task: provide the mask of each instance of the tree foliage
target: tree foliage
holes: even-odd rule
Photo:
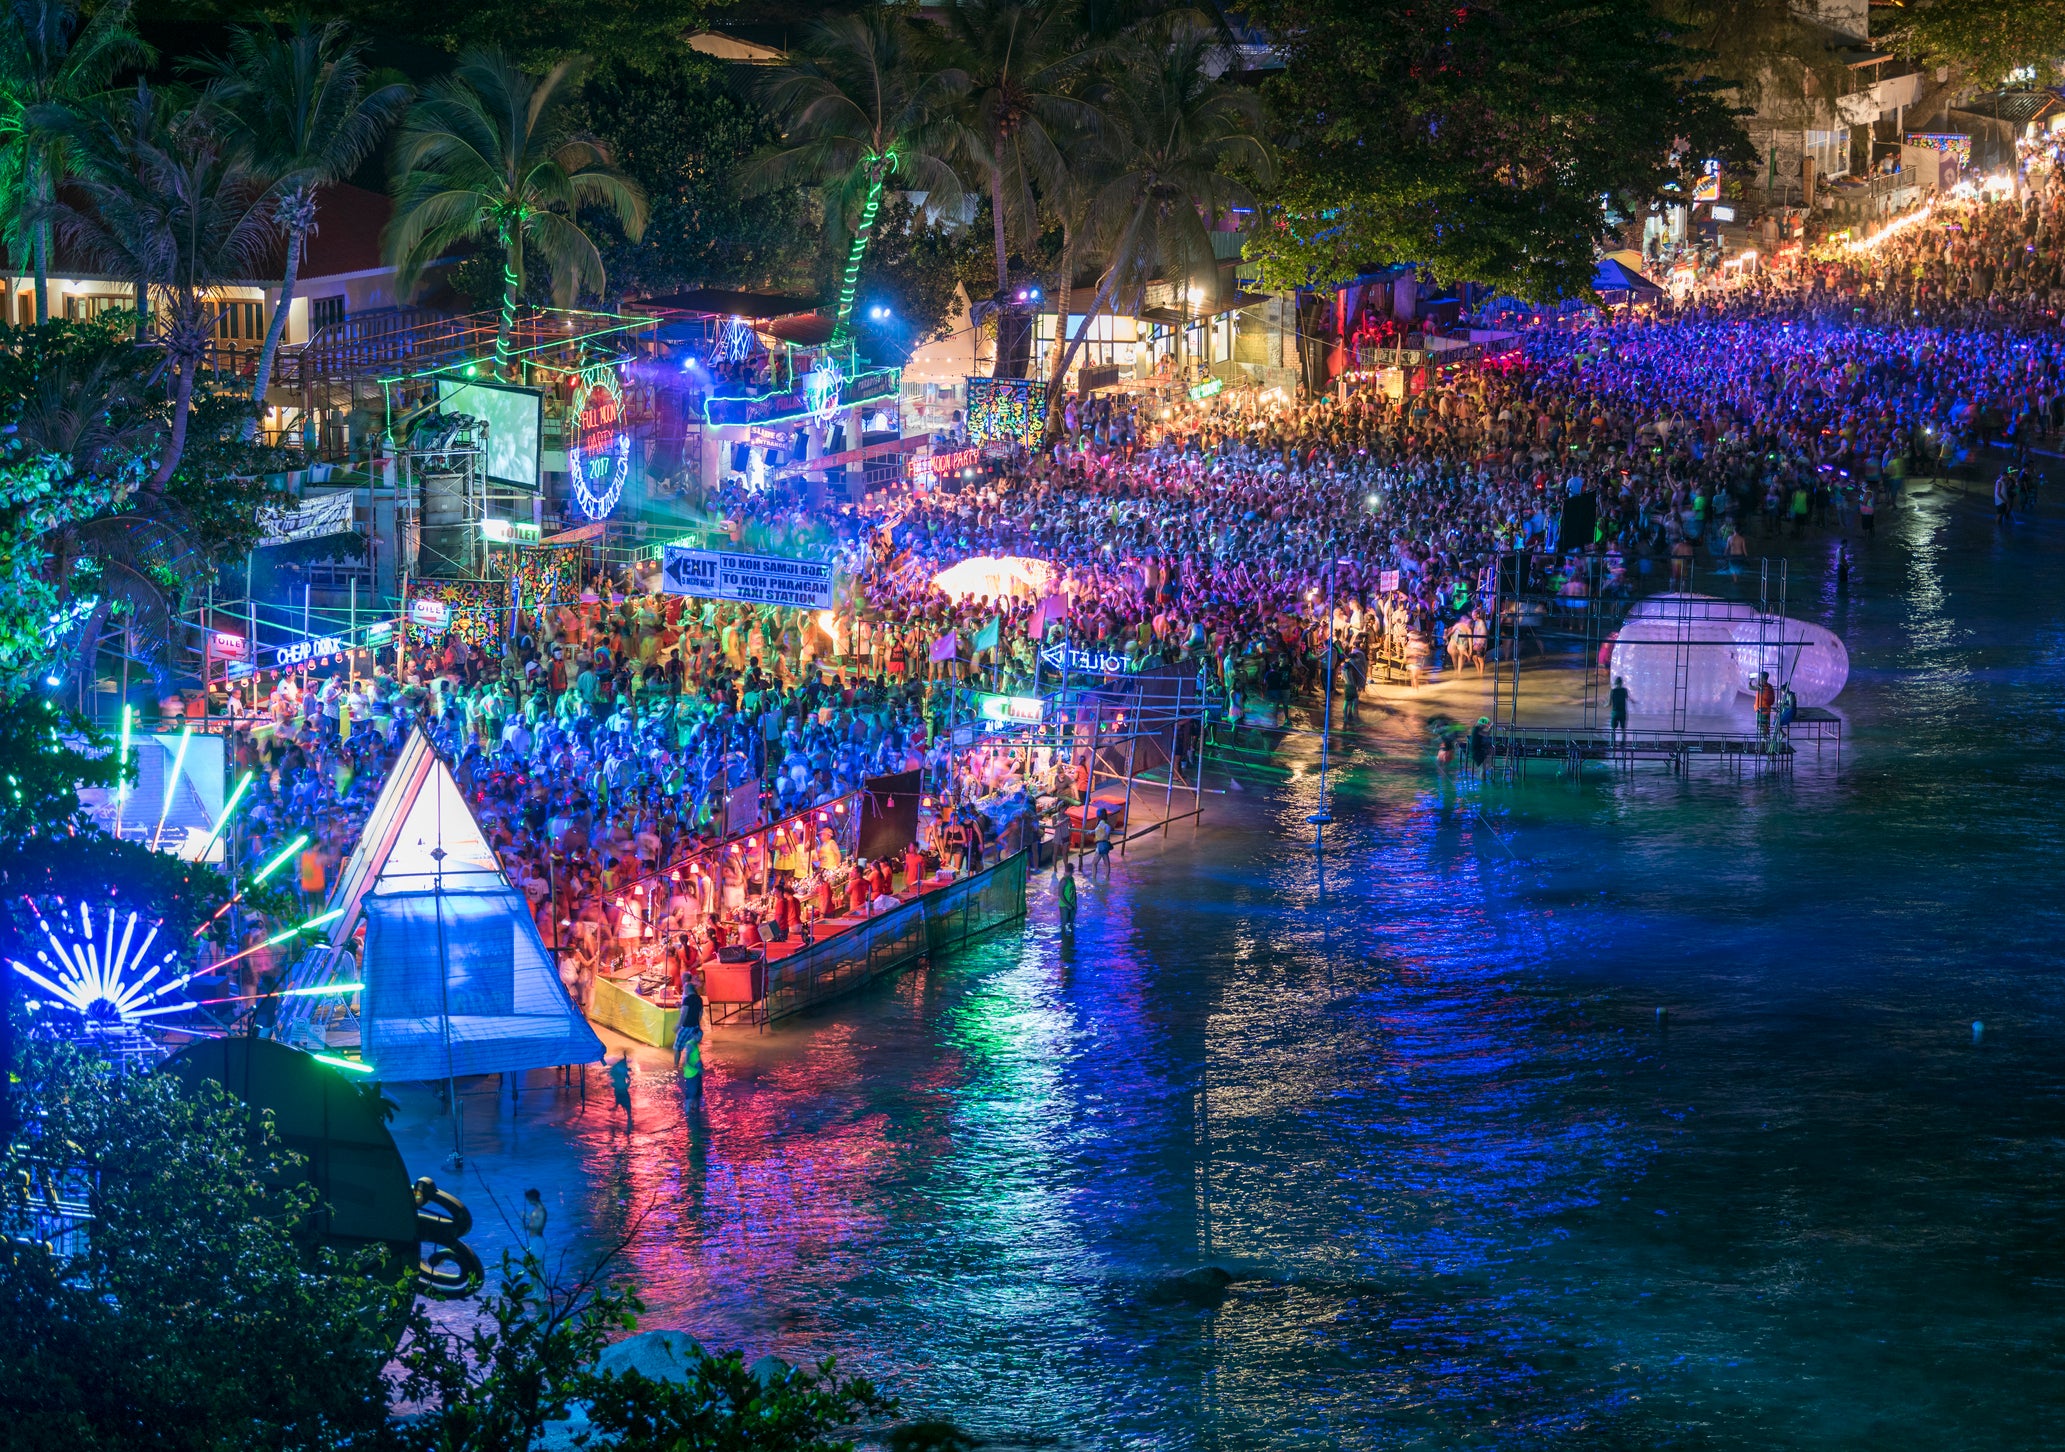
[[[571,1421],[571,1437],[614,1452],[849,1452],[854,1444],[842,1431],[893,1412],[897,1404],[864,1378],[845,1376],[829,1359],[808,1370],[765,1361],[749,1368],[738,1351],[716,1356],[700,1352],[685,1382],[656,1382],[637,1373],[601,1372],[595,1363],[613,1333],[635,1329],[642,1306],[635,1294],[605,1280],[608,1257],[577,1278],[553,1279],[534,1255],[518,1260],[505,1252],[496,1289],[469,1326],[449,1329],[417,1308],[398,1353],[403,1399],[430,1409],[397,1428],[409,1452],[500,1452],[531,1447],[553,1422]]]
[[[1597,250],[1610,236],[1606,204],[1638,216],[1681,174],[1675,159],[1746,158],[1746,141],[1710,82],[1691,78],[1692,55],[1677,44],[1646,0],[1475,0],[1444,7],[1348,0],[1266,0],[1252,15],[1285,47],[1287,68],[1265,87],[1285,134],[1286,175],[1246,252],[1270,284],[1283,287],[1341,279],[1371,265],[1417,261],[1445,279],[1490,281],[1538,298],[1587,288]]]
[[[515,314],[534,251],[561,307],[604,290],[606,279],[603,258],[581,222],[582,210],[611,213],[627,238],[641,236],[647,216],[645,194],[616,168],[606,147],[579,129],[572,108],[587,62],[564,58],[539,77],[525,72],[503,51],[477,48],[464,54],[449,76],[425,89],[402,127],[395,152],[395,212],[385,241],[402,292],[411,289],[427,266],[465,244],[485,245],[502,258],[504,284],[496,363],[506,373]]]
[[[652,295],[698,286],[797,293],[812,286],[815,215],[802,187],[778,188],[748,200],[737,182],[743,160],[778,139],[772,121],[729,80],[723,64],[684,48],[648,62],[616,61],[600,65],[583,88],[577,112],[581,125],[607,145],[618,166],[646,194],[650,211],[644,235],[633,242],[608,216],[596,216],[591,224],[615,290]]]
[[[876,224],[866,277],[861,289],[862,338],[879,335],[907,349],[948,336],[961,291],[973,300],[988,295],[992,257],[986,198],[971,223],[950,225],[903,195],[886,202]],[[891,318],[877,325],[868,313],[878,303],[890,309]]]
[[[0,1259],[0,1375],[8,1387],[9,1416],[0,1420],[0,1448],[124,1452],[214,1452],[218,1449],[336,1449],[372,1445],[387,1431],[387,1329],[400,1294],[370,1258],[346,1264],[330,1252],[310,1249],[296,1233],[314,1205],[269,1125],[253,1126],[246,1108],[210,1082],[188,1091],[172,1075],[113,1075],[106,1065],[64,1045],[31,1044],[20,1063],[26,1130],[4,1149],[6,1183],[17,1196],[28,1179],[84,1187],[92,1218],[83,1248],[55,1256],[19,1247]]]
[[[1973,80],[1994,86],[2024,67],[2034,68],[2039,80],[2048,80],[2059,57],[2065,55],[2065,0],[2027,0],[2010,6],[1980,0],[1921,0],[1897,11],[1888,38],[1920,59],[1947,63],[1964,68]]]

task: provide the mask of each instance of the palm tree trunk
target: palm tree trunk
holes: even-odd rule
[[[842,343],[849,335],[849,323],[855,302],[859,270],[879,208],[885,183],[882,177],[871,179],[860,221],[849,249],[849,255],[842,278],[841,289],[833,336],[833,343]]]
[[[47,215],[40,215],[34,225],[32,242],[35,306],[35,321],[39,326],[48,321],[48,282],[47,275],[51,236],[51,224]],[[31,192],[41,204],[50,200],[43,195],[43,170],[32,155],[30,162],[32,170]]]
[[[175,386],[170,430],[166,453],[153,477],[142,487],[142,494],[153,500],[162,493],[175,473],[183,453],[189,423],[193,390],[200,360],[198,354],[180,360]]]
[[[1043,443],[1051,443],[1058,435],[1061,419],[1056,407],[1065,377],[1089,332],[1088,319],[1096,316],[1108,306],[1116,291],[1120,269],[1119,258],[1115,256],[1086,316],[1086,325],[1059,353],[1059,361],[1046,387],[1047,405]]]
[[[1057,327],[1054,353],[1056,366],[1049,379],[1050,393],[1065,375],[1061,370],[1072,301],[1074,232],[1065,216],[1062,220],[1063,240],[1055,292],[1057,304]],[[1088,332],[1092,320],[1086,316],[1084,331]]]
[[[1087,338],[1089,331],[1088,319],[1092,319],[1109,306],[1118,286],[1123,263],[1131,251],[1133,241],[1148,211],[1148,204],[1144,199],[1113,247],[1110,265],[1086,315],[1086,324],[1062,352],[1060,362],[1047,386],[1047,410],[1044,441],[1051,442],[1058,431],[1060,420],[1056,408],[1061,382]]]
[[[296,287],[300,257],[305,244],[306,230],[295,226],[289,230],[281,291],[262,346],[251,396],[255,407],[253,415],[244,425],[244,437],[247,441],[255,436],[259,418],[264,412],[267,393]]]
[[[997,334],[992,376],[999,378],[1022,376],[1024,369],[1021,363],[1022,343],[1029,319],[1024,310],[1014,305],[1008,294],[1008,244],[1003,195],[1003,175],[1001,165],[993,163],[990,169],[997,308],[996,312]]]
[[[513,377],[510,361],[511,344],[522,280],[522,239],[521,230],[504,232],[505,251],[504,291],[496,341],[496,375],[506,380]]]

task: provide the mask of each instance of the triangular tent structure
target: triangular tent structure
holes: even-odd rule
[[[1642,272],[1639,253],[1628,252],[1610,254],[1596,262],[1593,289],[1608,303],[1652,301],[1663,296],[1665,290]]]
[[[366,933],[360,962],[339,949],[309,956],[296,970],[294,987],[312,988],[353,975],[361,983],[360,1050],[362,1063],[386,1080],[426,1080],[596,1061],[602,1044],[574,1006],[540,937],[525,900],[506,878],[448,767],[420,732],[412,732],[327,903],[342,915],[327,927],[333,942],[346,943],[364,922]],[[282,1035],[308,1039],[319,994],[286,999],[302,1022],[282,1025]]]

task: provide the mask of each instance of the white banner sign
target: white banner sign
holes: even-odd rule
[[[448,628],[450,615],[449,602],[426,598],[417,598],[410,601],[409,618],[413,623],[427,630],[441,631]]]
[[[306,501],[297,509],[261,515],[264,532],[257,547],[267,547],[349,531],[353,520],[353,494],[349,490]]]
[[[774,556],[698,550],[669,544],[664,550],[662,575],[664,592],[742,602],[829,610],[833,604],[833,567],[829,563]]]
[[[1393,592],[1399,590],[1400,572],[1395,570],[1380,571],[1379,590],[1386,593]]]

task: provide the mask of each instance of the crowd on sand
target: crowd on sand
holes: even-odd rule
[[[1002,830],[973,806],[998,795],[996,761],[949,745],[956,686],[1025,694],[1044,684],[1041,650],[1064,641],[1194,677],[1225,723],[1268,726],[1320,684],[1330,658],[1348,723],[1370,680],[1483,670],[1490,645],[1494,557],[1513,548],[1541,551],[1553,590],[1626,594],[1703,572],[1740,570],[1765,539],[1823,529],[1863,543],[1914,474],[1939,472],[1992,443],[2026,454],[2065,429],[2065,187],[2041,167],[2018,201],[1945,203],[1863,248],[1819,248],[1677,308],[1597,313],[1528,331],[1519,354],[1392,390],[1365,379],[1308,403],[1264,405],[1244,391],[1189,405],[1120,394],[1067,403],[1057,439],[921,491],[888,488],[855,508],[813,509],[800,479],[751,493],[735,480],[706,502],[742,548],[833,559],[842,585],[832,610],[760,607],[661,594],[656,571],[629,568],[481,640],[423,638],[333,671],[260,677],[244,686],[230,769],[256,773],[238,849],[251,864],[306,833],[296,882],[311,899],[328,890],[407,731],[420,726],[455,768],[510,876],[575,974],[605,970],[627,942],[677,942],[691,961],[735,945],[746,918],[782,933],[1023,842],[1050,836],[1054,816],[1085,800],[1077,764],[1044,759],[1022,794],[1040,807]],[[927,798],[926,835],[907,862],[859,864],[815,829],[742,869],[670,886],[738,823],[807,820],[877,778],[917,771]],[[1013,589],[948,595],[935,577],[973,556],[1036,561],[1041,577]],[[281,967],[263,946],[236,966],[248,987]],[[669,882],[661,902],[625,888]]]

